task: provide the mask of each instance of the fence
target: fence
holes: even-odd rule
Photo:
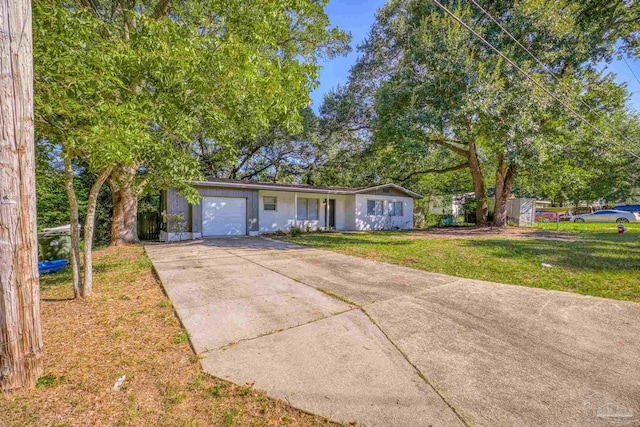
[[[159,213],[155,212],[148,212],[139,214],[137,219],[138,223],[138,239],[146,241],[158,241],[160,236],[160,231],[163,225],[160,217]]]

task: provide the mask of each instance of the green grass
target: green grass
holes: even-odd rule
[[[519,237],[491,234],[485,236],[463,237],[448,237],[431,235],[427,232],[390,232],[306,234],[296,238],[288,237],[284,240],[314,247],[449,275],[519,285],[574,292],[588,295],[640,302],[640,224],[627,224],[628,232],[619,236],[616,224],[587,224],[561,223],[559,232],[555,232],[555,224],[543,224],[531,234]],[[546,268],[542,263],[552,265]]]
[[[618,224],[614,223],[580,223],[570,222],[560,222],[558,225],[559,231],[557,232],[591,234],[592,233],[604,233],[608,234],[613,233],[617,233]],[[547,231],[556,231],[556,223],[552,222],[547,223],[537,223],[534,228]],[[627,228],[627,233],[634,234],[640,233],[640,223],[627,223],[623,225]]]

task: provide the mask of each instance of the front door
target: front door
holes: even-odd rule
[[[334,199],[329,199],[328,210],[327,214],[325,218],[328,218],[328,224],[326,224],[326,219],[325,221],[325,225],[328,225],[328,228],[331,229],[335,228],[335,212],[336,200]]]

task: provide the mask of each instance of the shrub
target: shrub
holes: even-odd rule
[[[298,227],[294,226],[293,225],[290,229],[290,234],[292,237],[296,237],[301,235],[302,233],[302,229]]]

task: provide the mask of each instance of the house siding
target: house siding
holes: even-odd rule
[[[188,220],[190,216],[190,206],[186,199],[174,189],[169,189],[166,194],[166,203],[167,213],[174,215],[182,214],[184,219]],[[167,226],[168,228],[167,232],[176,232],[174,224],[169,223]],[[192,224],[188,222],[187,226],[185,231],[192,231]]]
[[[246,216],[248,232],[257,232],[259,221],[258,196],[258,190],[252,189],[236,189],[217,187],[201,187],[197,186],[195,187],[201,197],[222,197],[247,198],[247,211]],[[185,218],[191,217],[190,225],[191,229],[187,230],[196,233],[202,233],[202,207],[201,202],[190,206],[185,198],[174,189],[167,191],[167,204],[169,213],[174,214],[183,214]],[[169,230],[171,233],[175,230]]]
[[[349,230],[346,219],[347,211],[347,199],[354,199],[354,196],[334,195],[328,195],[321,193],[313,193],[303,192],[297,193],[297,199],[317,199],[319,203],[319,213],[318,220],[296,220],[295,204],[296,192],[286,191],[259,190],[259,211],[260,215],[259,224],[259,233],[269,233],[277,231],[289,231],[292,225],[296,225],[305,230],[308,226],[312,231],[320,228],[324,228],[326,212],[322,203],[327,198],[336,200],[335,213],[335,228],[338,230]],[[276,197],[277,201],[276,211],[264,211],[264,196],[269,197]]]
[[[404,229],[413,229],[413,199],[405,196],[403,197],[373,194],[365,193],[367,194],[356,194],[355,201],[355,229],[365,231],[395,228]],[[378,216],[371,216],[367,215],[367,200],[380,200],[384,201],[383,208],[383,214]],[[398,217],[392,217],[388,216],[388,202],[403,202],[403,215]]]
[[[345,230],[357,230],[356,225],[356,196],[345,197]]]
[[[325,209],[322,203],[326,198],[335,199],[335,230],[374,230],[395,228],[408,229],[413,228],[413,198],[393,188],[386,193],[379,189],[357,194],[344,195],[309,192],[299,192],[288,190],[267,190],[194,185],[201,197],[218,197],[245,198],[247,202],[246,222],[247,226],[247,234],[271,233],[279,230],[289,231],[294,224],[303,229],[309,228],[313,230],[325,227]],[[174,188],[163,193],[163,206],[168,214],[182,214],[187,221],[187,238],[198,238],[202,236],[202,203],[190,205],[184,197]],[[302,220],[296,218],[296,193],[298,199],[305,198],[319,200],[319,215],[317,220]],[[368,199],[384,200],[383,216],[368,216],[366,211]],[[388,203],[394,201],[403,202],[403,217],[388,217]],[[264,196],[277,197],[277,211],[264,211]],[[163,233],[168,240],[175,238],[176,230],[171,229]]]

